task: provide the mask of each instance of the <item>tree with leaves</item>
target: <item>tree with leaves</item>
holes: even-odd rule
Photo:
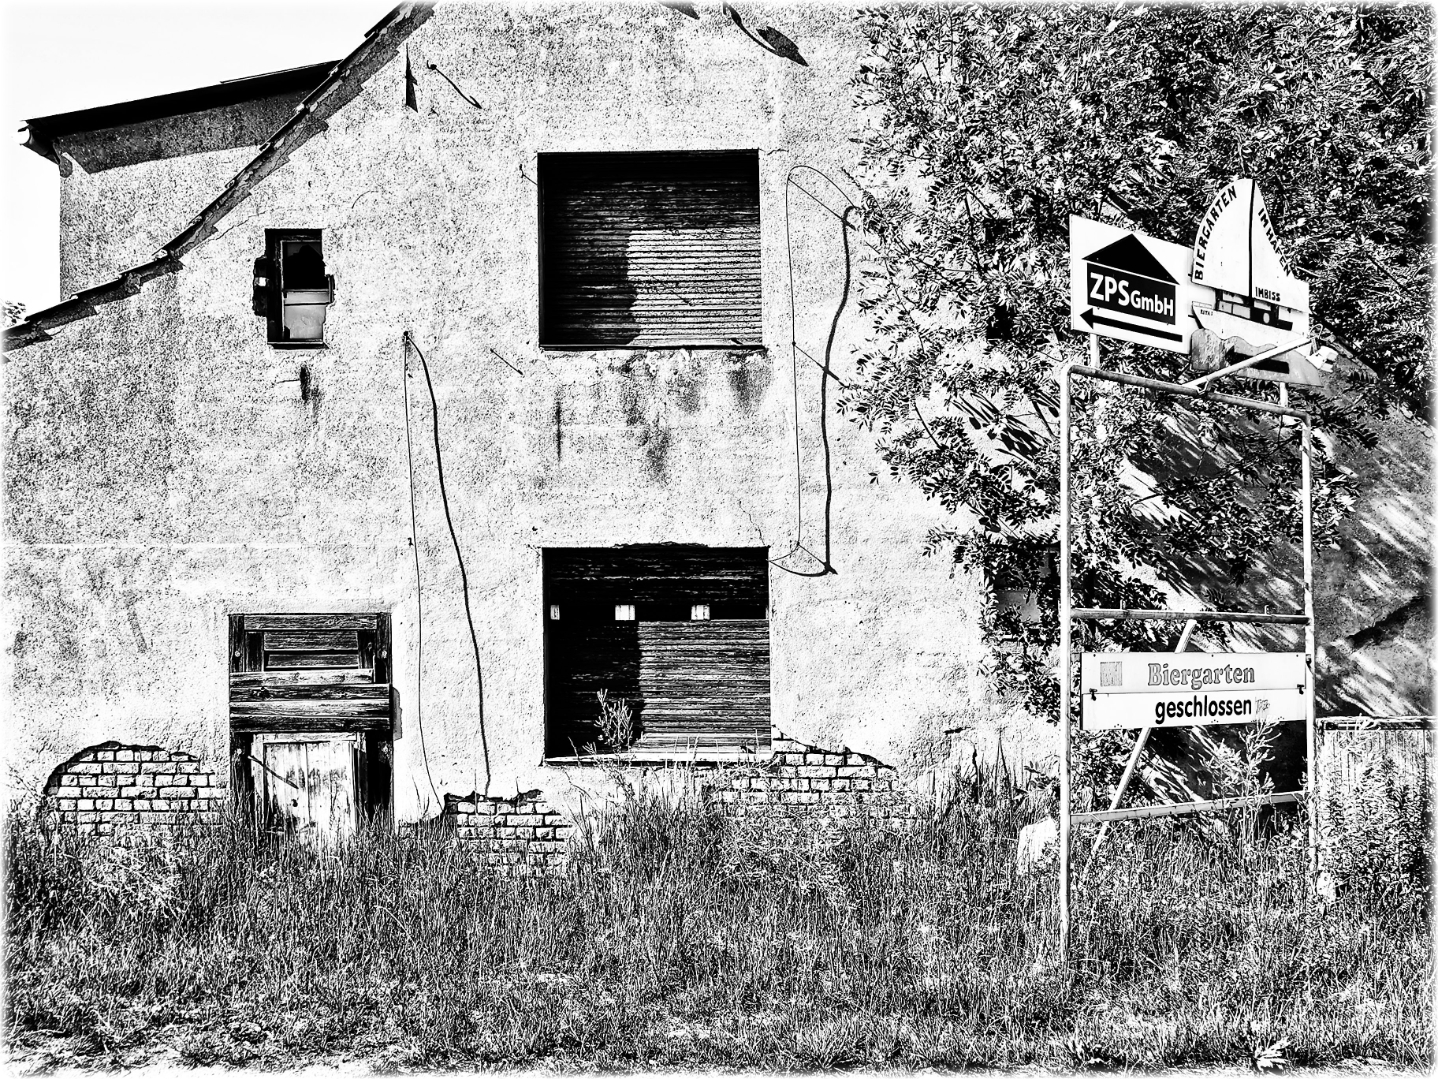
[[[1040,715],[1056,715],[1056,581],[1043,564],[1057,533],[1057,368],[1086,360],[1087,338],[1068,329],[1068,215],[1096,218],[1187,246],[1214,193],[1237,176],[1253,176],[1264,193],[1288,261],[1310,283],[1314,330],[1344,356],[1342,392],[1293,395],[1328,434],[1372,445],[1374,419],[1395,414],[1431,420],[1431,11],[1428,7],[1035,5],[879,7],[859,16],[869,50],[854,83],[865,116],[863,219],[869,245],[859,300],[874,331],[840,407],[879,434],[879,450],[892,475],[913,481],[953,516],[930,534],[930,552],[951,551],[957,564],[1039,592],[1036,620],[993,602],[982,623],[995,648],[998,680]],[[1198,569],[1209,605],[1222,607],[1226,581],[1237,588],[1263,554],[1299,537],[1297,428],[1221,405],[1075,380],[1073,573],[1077,606],[1164,606],[1163,588]],[[1109,341],[1103,366],[1172,382],[1191,379],[1185,356]],[[1178,624],[1124,623],[1085,627],[1088,647],[1171,647]],[[1320,456],[1315,472],[1317,539],[1330,542],[1346,501],[1345,476]],[[1241,393],[1273,396],[1273,385],[1244,383]]]

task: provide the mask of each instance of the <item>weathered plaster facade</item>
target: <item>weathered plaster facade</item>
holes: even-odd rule
[[[71,135],[54,140],[60,173],[60,294],[67,296],[98,283],[144,261],[191,219],[289,116],[304,94],[297,91],[222,107]]]
[[[38,790],[57,763],[108,739],[185,751],[223,778],[229,742],[226,619],[233,612],[389,611],[393,619],[394,805],[401,818],[433,815],[458,798],[537,791],[563,809],[601,780],[593,769],[544,765],[542,549],[664,542],[767,547],[779,566],[812,573],[824,548],[826,498],[834,575],[770,574],[773,726],[800,744],[867,753],[911,778],[949,755],[954,727],[987,748],[1001,736],[1012,759],[1051,754],[1051,731],[1006,714],[987,696],[976,619],[982,586],[921,555],[924,533],[942,514],[911,487],[880,478],[871,437],[821,403],[821,358],[846,278],[839,220],[785,180],[794,165],[814,166],[851,192],[858,117],[848,87],[862,45],[844,9],[745,7],[751,21],[770,19],[798,44],[807,67],[766,52],[714,11],[695,21],[661,5],[441,5],[363,78],[181,261],[137,291],[6,355],[5,584],[10,784],[17,795]],[[535,155],[544,151],[758,149],[762,214],[763,350],[554,351],[537,346],[538,236]],[[86,284],[150,253],[248,160],[256,126],[286,102],[268,101],[225,118],[185,117],[92,137],[119,165],[93,170],[76,139],[63,214],[66,282]],[[251,273],[269,228],[323,229],[326,265],[338,280],[323,351],[274,350],[251,306]],[[458,569],[439,498],[429,396],[407,332],[426,358],[437,399],[442,462],[481,652],[481,699]],[[833,372],[846,379],[865,328],[850,295],[833,344]],[[1413,559],[1430,510],[1426,480],[1397,510]],[[411,526],[411,451],[423,605],[422,686]],[[1414,569],[1368,606],[1401,607],[1428,578]],[[175,140],[226,125],[228,144],[179,153]],[[1338,569],[1326,583],[1354,603],[1342,633],[1365,617]],[[152,212],[152,192],[172,184],[181,197]],[[407,60],[419,108],[405,107]]]
[[[821,552],[826,491],[817,365],[790,355],[784,176],[795,163],[819,167],[845,186],[853,120],[846,83],[859,55],[845,12],[791,7],[771,15],[802,48],[808,68],[766,53],[719,17],[693,21],[658,7],[442,7],[406,41],[420,108],[405,109],[404,54],[396,55],[243,203],[216,235],[139,293],[6,358],[11,433],[6,508],[11,649],[12,783],[26,789],[76,749],[108,739],[171,745],[216,763],[228,752],[225,615],[239,611],[390,610],[399,705],[394,794],[401,816],[437,811],[444,795],[484,790],[476,685],[457,568],[437,494],[430,408],[412,353],[409,394],[424,610],[424,695],[419,699],[405,425],[405,330],[425,354],[435,383],[445,475],[467,570],[482,656],[491,795],[541,788],[552,801],[593,773],[541,765],[544,715],[540,550],[656,541],[770,548],[772,557],[800,571],[819,568],[796,544],[795,389],[805,545]],[[919,552],[935,510],[906,486],[870,483],[872,441],[830,411],[833,576],[771,575],[772,723],[807,744],[848,747],[921,766],[946,749],[945,728],[974,722],[980,652],[969,618],[978,589]],[[542,351],[536,346],[537,227],[533,161],[541,150],[759,149],[760,153],[764,351]],[[267,228],[321,228],[337,291],[322,352],[275,351],[249,307],[251,267]],[[796,338],[806,352],[821,356],[843,283],[842,238],[835,217],[796,191],[790,195]],[[851,297],[833,353],[841,377],[861,328]],[[465,102],[430,65],[454,79],[480,107]]]

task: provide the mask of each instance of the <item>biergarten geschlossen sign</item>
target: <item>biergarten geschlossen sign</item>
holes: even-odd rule
[[[1303,694],[1308,681],[1306,660],[1303,652],[1213,653],[1129,653],[1084,653],[1080,655],[1081,729],[1086,731],[1163,726],[1193,726],[1228,723],[1268,723],[1304,720]]]

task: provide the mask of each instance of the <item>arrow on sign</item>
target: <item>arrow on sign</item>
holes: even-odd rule
[[[1093,309],[1089,307],[1080,317],[1092,328],[1096,324],[1113,327],[1133,333],[1140,334],[1170,341],[1183,341],[1182,335],[1155,329],[1143,325],[1096,315]]]

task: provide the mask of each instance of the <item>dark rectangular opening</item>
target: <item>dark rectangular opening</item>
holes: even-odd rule
[[[762,344],[758,154],[752,151],[673,153],[548,153],[539,155],[540,243],[540,344],[552,348],[753,347]]]
[[[622,752],[665,755],[763,752],[770,744],[770,675],[767,549],[657,545],[614,548],[552,549],[543,552],[547,679],[546,755],[552,758]],[[611,707],[625,706],[633,718],[632,742],[616,746],[604,736],[602,691]]]
[[[300,348],[322,348],[328,309],[334,298],[334,277],[326,272],[321,231],[266,229],[266,254],[255,262],[253,291],[254,313],[266,318],[268,343],[275,347]]]

